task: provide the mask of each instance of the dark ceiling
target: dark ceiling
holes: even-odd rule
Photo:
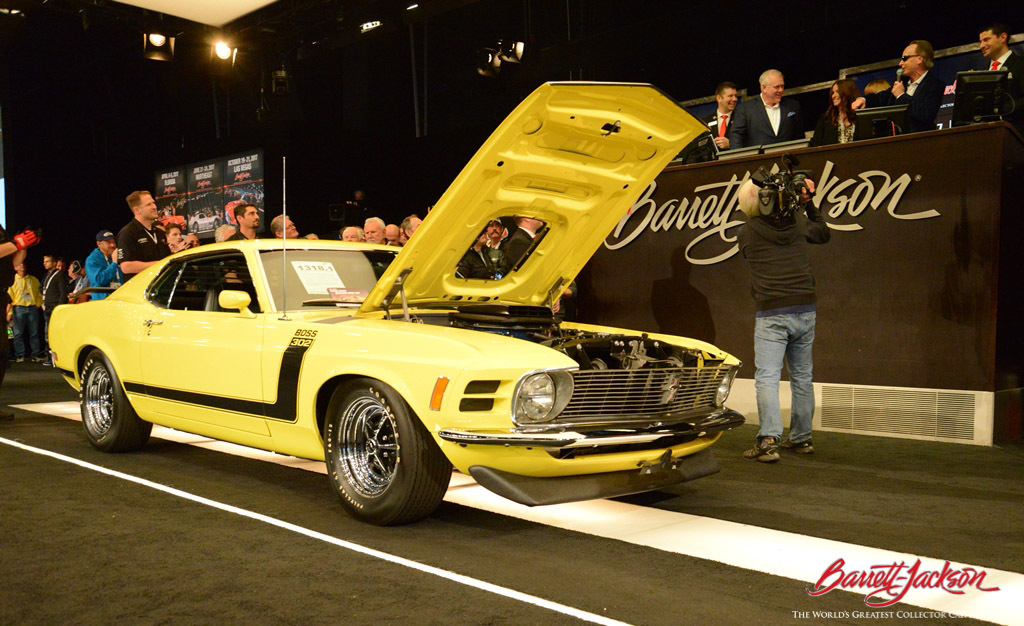
[[[209,43],[216,29],[105,0],[0,0],[0,7],[19,7],[24,15],[0,14],[0,103],[3,107],[9,220],[14,227],[31,221],[47,226],[48,243],[78,257],[91,249],[91,234],[101,227],[116,229],[131,218],[122,199],[132,189],[150,187],[155,169],[263,146],[269,159],[268,200],[280,196],[273,162],[288,155],[288,210],[307,213],[302,222],[323,233],[331,228],[326,205],[348,198],[354,188],[365,188],[376,211],[392,221],[434,202],[491,130],[531,90],[548,79],[651,82],[681,101],[709,95],[720,80],[732,80],[753,91],[759,74],[769,66],[784,70],[789,87],[834,79],[840,68],[894,58],[911,39],[927,38],[938,48],[975,42],[980,23],[998,18],[1024,28],[1024,9],[1001,6],[1001,15],[976,6],[966,21],[963,2],[900,1],[748,3],[653,0],[421,0],[415,11],[394,0],[281,0],[224,28],[239,47],[236,66],[222,75],[211,69]],[[525,40],[528,49],[521,65],[505,64],[495,78],[476,73],[477,52],[500,40]],[[142,58],[142,31],[159,26],[177,35],[175,59],[170,64]],[[286,95],[273,95],[272,73],[283,69],[288,75]],[[382,27],[361,35],[359,24],[381,19]]]

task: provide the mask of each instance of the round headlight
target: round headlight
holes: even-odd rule
[[[520,385],[515,400],[515,413],[518,422],[539,422],[548,419],[551,415],[555,402],[555,384],[551,376],[547,373],[542,372],[533,374],[524,379]]]
[[[725,402],[731,390],[731,387],[735,377],[736,372],[736,368],[730,368],[729,370],[723,378],[716,392],[715,401],[715,406],[722,406]]]

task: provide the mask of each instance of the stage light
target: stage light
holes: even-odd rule
[[[366,22],[360,25],[360,29],[362,33],[365,33],[376,28],[380,27],[383,23],[379,20],[375,20]]]
[[[406,10],[413,10],[419,7],[419,4],[415,3],[408,6],[407,6]]]
[[[153,32],[143,34],[144,40],[144,57],[149,59],[161,61],[169,61],[173,60],[175,38],[167,36],[161,33]]]
[[[486,77],[493,77],[497,75],[500,70],[501,60],[496,50],[486,48],[482,48],[477,51],[477,73]]]
[[[215,43],[213,49],[215,54],[219,59],[224,60],[232,59],[237,50],[221,39]]]
[[[498,53],[501,60],[508,62],[517,63],[521,62],[525,49],[525,43],[520,41],[513,41],[505,42],[499,39],[498,44]]]

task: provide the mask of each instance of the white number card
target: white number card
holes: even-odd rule
[[[307,261],[292,261],[292,266],[308,294],[320,294],[327,295],[330,288],[345,288],[344,284],[331,262]]]

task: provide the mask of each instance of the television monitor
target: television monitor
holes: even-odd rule
[[[906,122],[906,111],[909,105],[895,105],[891,106],[865,108],[856,111],[856,125],[864,124],[872,127],[872,137],[886,137],[903,134]]]
[[[718,150],[711,133],[706,131],[690,142],[690,143],[679,152],[673,160],[673,163],[679,163],[688,164],[714,161],[718,159]]]
[[[952,120],[952,126],[960,126],[984,122],[1000,120],[1005,107],[1008,103],[1008,95],[1006,91],[1008,79],[1008,72],[1003,70],[987,71],[961,72],[957,74]]]
[[[771,154],[789,151],[807,147],[809,142],[809,138],[805,137],[804,138],[771,144],[765,144],[761,146],[761,154]]]
[[[734,159],[762,154],[762,145],[756,145],[754,146],[748,146],[743,148],[733,149],[721,152],[719,158],[722,160]]]

